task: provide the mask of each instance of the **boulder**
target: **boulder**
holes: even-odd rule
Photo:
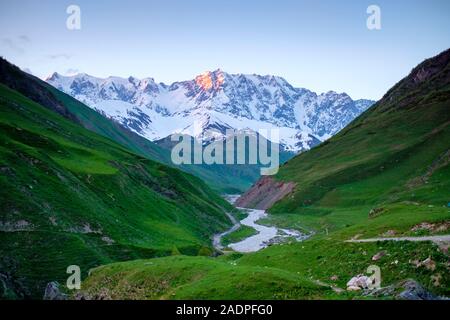
[[[363,289],[367,289],[371,283],[371,279],[368,277],[364,275],[358,275],[354,277],[347,283],[347,290],[350,291],[355,291],[357,287],[358,288],[360,288],[357,290]]]
[[[361,290],[361,288],[357,286],[348,286],[347,289],[347,291],[357,291]]]
[[[407,280],[400,284],[400,287],[404,289],[394,297],[397,299],[402,300],[439,300],[440,298],[436,296],[435,296],[423,288],[419,283],[414,280]]]
[[[424,267],[428,270],[433,271],[436,269],[436,265],[435,261],[430,258],[432,257],[429,257],[421,262],[417,260],[411,261],[410,262],[418,268],[420,267]]]
[[[386,256],[386,251],[381,251],[379,252],[372,257],[372,261],[377,261],[383,257],[385,254]]]
[[[396,284],[381,288],[367,293],[371,296],[378,297],[386,297],[390,296],[397,300],[448,300],[447,298],[436,296],[431,293],[425,289],[416,281],[411,279],[407,279],[400,282]]]
[[[46,300],[67,300],[67,295],[61,292],[59,283],[55,281],[53,282],[48,283],[45,290],[43,299]]]

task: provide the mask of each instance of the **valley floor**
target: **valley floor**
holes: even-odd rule
[[[348,230],[333,230],[324,232],[316,227],[317,233],[307,240],[299,242],[293,241],[270,245],[264,249],[248,253],[229,251],[218,257],[199,257],[177,256],[145,260],[138,260],[107,265],[92,270],[90,275],[83,283],[83,291],[74,297],[93,299],[303,299],[394,299],[405,293],[405,287],[414,287],[412,294],[433,294],[433,297],[450,296],[450,265],[448,253],[448,244],[440,242],[437,246],[434,240],[448,240],[448,235],[437,235],[388,238],[378,237],[348,240],[351,236]],[[367,267],[377,265],[381,271],[381,290],[375,291],[362,290],[354,291],[347,291],[347,282],[354,276],[367,274]],[[270,215],[264,219],[258,221],[258,225],[269,221],[276,228],[287,225],[281,216]],[[301,219],[294,221],[291,216],[289,224],[303,230],[299,223]],[[255,236],[253,232],[243,237],[236,243],[241,243]],[[350,229],[364,231],[370,228],[359,225]],[[445,214],[433,222],[444,221],[449,216]],[[410,239],[414,241],[394,241]],[[231,233],[240,233],[238,229]]]

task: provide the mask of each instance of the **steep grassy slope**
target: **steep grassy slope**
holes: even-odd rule
[[[274,204],[269,210],[271,214],[265,223],[315,231],[315,237],[303,243],[274,247],[241,259],[241,263],[253,265],[265,264],[310,275],[322,281],[343,286],[355,274],[364,273],[368,265],[376,263],[381,269],[384,286],[409,278],[416,279],[433,292],[450,296],[450,279],[448,251],[448,244],[401,242],[348,243],[343,241],[354,238],[405,236],[418,236],[450,233],[450,49],[435,57],[427,60],[419,65],[405,78],[395,86],[377,103],[337,135],[321,145],[288,161],[280,170],[274,180],[284,182],[294,182],[296,186],[293,192]],[[436,265],[428,268],[418,265],[416,261],[423,261],[429,257]],[[382,251],[388,253],[381,260],[374,262],[371,256]],[[329,280],[334,274],[338,280]]]
[[[328,231],[347,227],[359,223],[367,225],[367,232],[381,232],[383,228],[396,228],[403,232],[420,221],[450,219],[450,214],[447,205],[450,200],[450,51],[446,51],[439,56],[426,61],[414,69],[410,75],[395,86],[376,104],[337,135],[319,146],[290,160],[280,170],[275,180],[296,183],[294,191],[269,209],[274,215],[291,214],[284,217],[292,222],[297,219],[307,226]]]
[[[257,164],[249,164],[249,143],[247,138],[245,146],[241,149],[237,142],[240,133],[232,138],[228,136],[228,141],[234,140],[234,150],[233,159],[235,164],[214,164],[184,165],[180,166],[184,170],[193,174],[210,183],[212,188],[220,192],[228,194],[239,194],[251,187],[254,182],[258,180],[261,176],[260,172],[262,167],[267,167],[270,165],[262,165],[260,161],[257,161]],[[170,152],[174,146],[179,142],[171,141],[171,137],[167,137],[157,141],[155,143]],[[279,164],[283,164],[296,154],[292,152],[286,151],[281,147],[279,147]],[[262,141],[263,138],[267,146],[267,150],[271,150],[271,142],[258,134],[259,139],[259,143],[255,149],[257,154],[259,154],[259,145],[264,143]],[[218,141],[211,144],[223,149],[223,159],[226,159],[226,142]],[[246,164],[237,164],[237,153],[246,155]],[[194,150],[194,139],[190,136],[185,136],[191,143],[192,150]],[[193,154],[191,158],[191,163],[195,163]]]
[[[84,276],[90,267],[115,261],[143,257],[152,257],[170,254],[175,246],[181,253],[196,255],[202,247],[210,247],[212,234],[224,229],[231,224],[223,210],[232,210],[228,203],[213,192],[198,178],[137,155],[108,139],[91,132],[4,86],[0,84],[0,204],[0,266],[1,294],[8,297],[41,297],[46,283],[53,280],[65,281],[67,265],[80,265]]]

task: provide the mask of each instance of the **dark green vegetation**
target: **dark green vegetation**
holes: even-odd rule
[[[382,286],[394,284],[409,278],[415,279],[433,293],[450,296],[450,271],[448,247],[428,242],[396,242],[350,243],[344,241],[354,237],[359,238],[450,233],[447,223],[450,219],[450,103],[450,49],[437,56],[423,62],[393,88],[375,105],[333,138],[317,147],[290,160],[280,170],[276,180],[296,183],[296,190],[270,208],[270,221],[281,226],[315,231],[315,235],[307,241],[273,246],[253,254],[232,254],[213,259],[185,258],[169,262],[176,267],[176,272],[163,272],[159,270],[166,260],[151,260],[121,263],[98,268],[85,284],[84,291],[98,297],[101,287],[104,294],[114,297],[133,298],[128,292],[136,292],[139,298],[305,298],[374,298],[346,291],[338,293],[330,289],[329,284],[344,289],[351,277],[365,273],[368,266],[375,264],[381,268]],[[443,229],[421,230],[416,226],[424,222],[434,225],[443,225]],[[382,251],[385,255],[373,262],[372,257]],[[219,275],[206,270],[217,267]],[[420,264],[428,258],[433,264]],[[241,276],[247,271],[252,275]],[[275,289],[266,284],[271,282]],[[155,287],[157,293],[150,293]]]
[[[73,101],[69,99],[61,104],[38,82],[29,79],[28,86],[20,87],[25,83],[18,81],[17,88],[36,100],[46,103],[46,107],[31,100],[18,92],[0,84],[0,244],[0,295],[9,298],[42,297],[46,283],[55,280],[65,283],[67,266],[74,264],[80,266],[84,276],[91,267],[116,261],[170,255],[175,247],[181,254],[194,255],[211,250],[211,236],[215,233],[224,230],[231,224],[223,210],[233,210],[231,206],[196,177],[138,155],[105,137],[119,132],[108,122],[98,123],[97,118],[89,120],[96,131],[104,129],[104,137],[77,125],[80,114],[75,117],[66,109]],[[17,79],[17,73],[6,73],[11,79]]]
[[[296,182],[297,186],[292,194],[275,204],[270,210],[275,216],[288,214],[287,220],[298,219],[303,225],[318,229],[339,230],[349,235],[373,236],[393,228],[398,233],[406,232],[417,223],[424,221],[432,222],[450,219],[450,208],[446,206],[450,200],[450,52],[446,51],[437,57],[426,61],[414,69],[410,75],[395,86],[376,104],[333,138],[310,151],[292,159],[280,169],[277,179]]]
[[[249,143],[247,137],[245,146],[243,150],[239,150],[236,142],[237,138],[233,136],[234,142],[234,154],[233,156],[235,163],[237,163],[237,156],[238,152],[246,155],[246,164],[231,164],[226,165],[220,164],[212,164],[184,165],[180,166],[183,170],[191,173],[199,177],[209,184],[213,189],[221,193],[230,194],[239,194],[251,187],[253,183],[257,181],[261,176],[260,171],[260,167],[268,167],[267,165],[263,166],[259,162],[256,164],[249,164]],[[171,137],[167,137],[154,143],[170,152],[177,141],[171,141]],[[293,152],[285,151],[283,147],[279,147],[279,163],[283,164],[295,155]],[[226,159],[226,142],[213,142],[213,144],[222,144],[223,155],[223,159]],[[269,151],[271,147],[271,142],[258,134],[259,139],[265,139],[267,146]],[[194,150],[194,143],[193,138],[189,136],[185,136],[191,143],[192,150]],[[192,155],[191,163],[194,163],[194,156]],[[256,149],[259,154],[259,144]]]

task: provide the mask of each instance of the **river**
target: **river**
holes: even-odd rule
[[[285,241],[288,239],[293,239],[299,241],[304,240],[310,236],[296,230],[284,229],[273,226],[267,226],[256,223],[257,221],[268,216],[264,210],[237,208],[248,212],[248,216],[239,222],[230,214],[227,214],[234,225],[228,230],[222,233],[215,235],[213,239],[213,244],[216,249],[221,250],[225,248],[221,244],[222,237],[235,231],[239,228],[241,224],[252,228],[256,230],[257,234],[253,235],[238,242],[230,244],[227,246],[235,251],[245,253],[258,251],[272,244],[280,243]],[[236,200],[238,196],[227,196],[226,199],[232,203]]]

